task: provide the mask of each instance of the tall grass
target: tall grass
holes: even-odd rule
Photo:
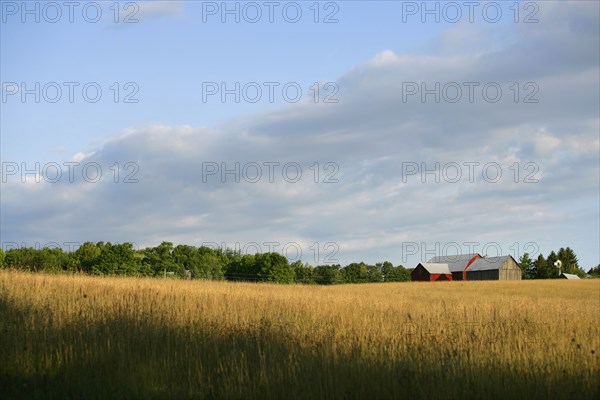
[[[429,398],[565,398],[599,398],[600,281],[539,281],[411,283],[328,286],[300,286],[217,282],[45,275],[0,271],[0,398]]]

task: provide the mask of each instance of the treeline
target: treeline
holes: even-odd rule
[[[172,242],[162,242],[159,246],[136,250],[131,243],[114,244],[101,242],[97,243],[86,242],[74,251],[68,252],[58,248],[13,248],[6,251],[0,250],[0,268],[8,268],[28,271],[85,273],[95,275],[107,275],[173,277],[216,280],[316,284],[330,284],[409,281],[411,269],[405,269],[402,265],[394,267],[389,261],[370,266],[363,262],[350,264],[344,267],[337,265],[321,265],[314,267],[300,261],[290,263],[288,259],[279,253],[259,253],[252,255],[229,249],[215,249],[205,246],[197,247],[186,245],[173,246]]]
[[[170,242],[162,242],[159,246],[136,250],[131,243],[114,244],[101,242],[97,243],[86,242],[76,250],[68,252],[60,248],[12,248],[6,251],[0,250],[0,267],[28,271],[85,273],[93,275],[111,275],[173,277],[216,280],[316,284],[330,285],[330,284],[409,281],[412,269],[386,262],[369,265],[363,262],[346,265],[321,265],[314,267],[300,261],[290,263],[288,259],[279,253],[242,254],[237,250],[181,245],[175,246]],[[559,278],[559,269],[553,264],[558,260],[562,261],[561,272],[585,276],[585,271],[579,267],[577,258],[573,250],[566,246],[557,252],[553,251],[546,257],[541,254],[533,261],[527,252],[519,260],[523,273],[523,279],[546,279]],[[600,277],[600,265],[587,271],[594,277]]]
[[[523,272],[523,279],[549,279],[558,278],[561,273],[566,273],[578,275],[580,277],[584,277],[587,273],[579,266],[577,257],[571,248],[567,247],[565,248],[560,248],[559,252],[551,251],[546,258],[542,253],[538,255],[537,259],[532,260],[527,252],[520,258],[519,263]],[[594,277],[600,277],[600,265],[591,269],[587,272]],[[557,260],[561,261],[562,265],[560,269],[554,264]]]

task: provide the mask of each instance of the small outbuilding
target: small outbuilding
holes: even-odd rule
[[[453,280],[452,274],[447,264],[433,263],[419,263],[413,270],[411,273],[411,281],[449,281]]]
[[[558,277],[561,279],[575,280],[579,280],[580,279],[578,275],[565,273],[560,273],[562,274]]]

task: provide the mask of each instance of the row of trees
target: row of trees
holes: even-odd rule
[[[523,279],[549,279],[558,278],[561,272],[564,273],[575,274],[581,277],[585,276],[585,271],[579,267],[578,260],[574,252],[570,247],[562,248],[557,252],[551,251],[547,257],[540,253],[536,260],[531,259],[528,253],[524,253],[519,262],[523,272]],[[600,266],[590,269],[589,272],[591,275],[600,277]],[[561,261],[562,265],[560,269],[554,264],[557,260]]]
[[[66,252],[59,248],[13,248],[6,251],[0,250],[0,267],[31,271],[60,272],[81,272],[96,275],[163,276],[192,277],[202,279],[241,281],[256,281],[286,283],[326,284],[407,281],[410,277],[410,270],[400,266],[395,267],[389,262],[368,265],[364,263],[352,263],[344,267],[337,265],[322,265],[314,267],[300,261],[290,263],[287,258],[278,253],[259,253],[251,255],[228,249],[214,249],[206,246],[198,247],[183,245],[173,246],[172,242],[163,242],[158,246],[135,251],[131,243],[114,244],[101,242],[97,243],[86,242],[73,252]]]
[[[290,263],[287,258],[277,252],[242,255],[240,251],[183,245],[173,246],[172,242],[162,242],[159,246],[136,250],[131,243],[114,244],[101,242],[97,243],[86,242],[73,252],[66,252],[59,248],[13,248],[6,251],[0,250],[0,268],[9,268],[32,271],[59,272],[80,272],[97,275],[158,276],[192,277],[202,279],[241,281],[258,281],[284,283],[327,284],[409,281],[411,269],[407,269],[400,265],[395,267],[388,261],[369,266],[363,262],[350,264],[344,267],[340,265],[321,265],[314,267],[300,261]],[[523,279],[550,279],[559,277],[559,269],[553,264],[560,259],[562,263],[561,272],[576,274],[583,278],[586,272],[579,267],[577,258],[573,250],[566,247],[545,257],[541,254],[533,261],[526,252],[519,260],[523,273]],[[587,271],[593,276],[600,277],[600,265]]]

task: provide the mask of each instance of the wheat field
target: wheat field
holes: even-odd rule
[[[326,286],[276,285],[266,284],[34,274],[0,270],[0,398],[301,398],[305,399],[366,398],[525,398],[599,398],[600,377],[600,280],[579,280],[396,283]]]

